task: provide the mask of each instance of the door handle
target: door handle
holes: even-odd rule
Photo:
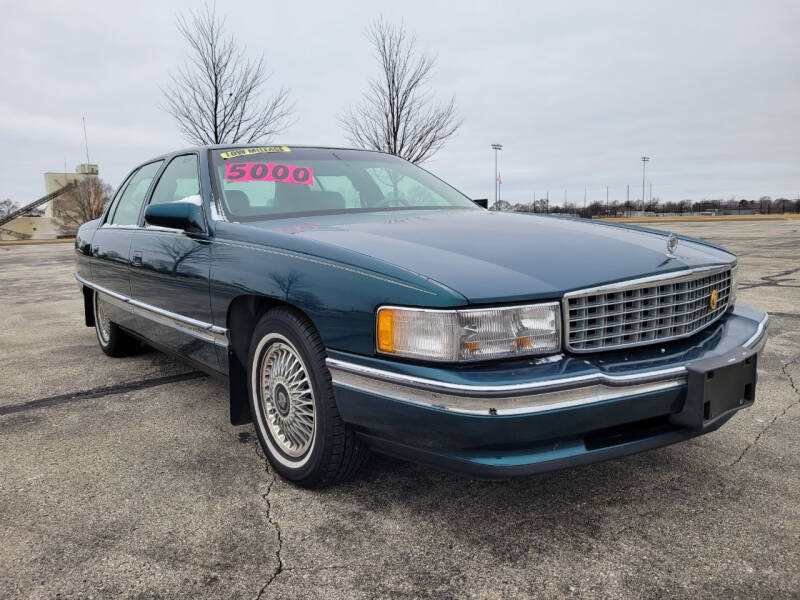
[[[135,251],[133,252],[132,261],[132,265],[135,266],[140,266],[143,264],[142,255],[142,251]]]

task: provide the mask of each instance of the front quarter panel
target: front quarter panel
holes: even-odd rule
[[[371,269],[323,256],[298,252],[274,245],[257,244],[231,238],[217,237],[212,245],[211,284],[211,301],[214,324],[227,328],[228,309],[236,298],[243,295],[261,296],[287,303],[303,311],[313,321],[327,348],[368,355],[374,354],[374,316],[377,307],[383,304],[438,307],[463,306],[466,302],[465,298],[421,277],[402,279]],[[236,228],[236,224],[223,224],[227,229]]]

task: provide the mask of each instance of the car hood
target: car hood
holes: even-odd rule
[[[469,302],[475,304],[557,297],[567,291],[645,276],[734,261],[735,256],[714,246],[681,239],[673,257],[667,255],[666,234],[581,220],[477,210],[438,210],[346,215],[313,218],[283,230],[305,239],[359,253],[436,281],[463,295]],[[265,228],[281,230],[281,226],[274,222],[260,224]]]

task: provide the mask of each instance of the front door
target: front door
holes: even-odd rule
[[[210,244],[205,235],[188,234],[182,231],[147,225],[143,222],[134,234],[130,251],[131,273],[131,292],[141,319],[144,335],[156,344],[218,371],[219,363],[215,347],[217,343],[224,343],[224,336],[212,330],[209,292]],[[187,154],[172,158],[160,176],[152,192],[148,205],[172,202],[201,202],[197,154]]]

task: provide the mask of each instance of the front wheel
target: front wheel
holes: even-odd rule
[[[252,417],[261,445],[272,467],[285,478],[305,487],[321,487],[347,479],[364,463],[368,452],[364,444],[342,420],[336,406],[329,373],[325,364],[324,346],[317,332],[306,317],[292,309],[278,308],[267,312],[256,325],[249,349],[248,380]]]

